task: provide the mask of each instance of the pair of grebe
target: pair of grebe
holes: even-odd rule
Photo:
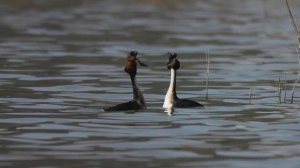
[[[113,111],[138,110],[142,110],[146,109],[146,105],[143,94],[142,93],[139,89],[136,80],[137,67],[137,63],[138,63],[142,66],[148,66],[144,64],[137,58],[138,53],[135,51],[131,51],[127,57],[127,63],[124,69],[125,72],[129,74],[130,77],[133,90],[133,98],[131,101],[107,108],[103,109],[106,111]],[[191,100],[184,99],[180,99],[177,97],[176,90],[176,72],[180,67],[180,63],[177,59],[177,54],[168,53],[169,55],[169,60],[167,64],[166,63],[167,68],[171,71],[171,78],[169,87],[166,95],[164,101],[163,108],[167,109],[180,108],[184,108],[202,106],[204,106],[199,103]]]

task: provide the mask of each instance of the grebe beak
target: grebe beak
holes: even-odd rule
[[[148,66],[140,61],[141,60],[136,57],[141,54],[137,54],[139,53],[136,51],[131,51],[129,54],[129,56],[133,57],[133,60],[136,61],[137,61],[137,63],[141,66],[148,67]]]
[[[137,58],[136,59],[140,66],[148,67],[149,66],[143,63]]]

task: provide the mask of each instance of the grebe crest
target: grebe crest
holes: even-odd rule
[[[146,66],[148,65],[144,64],[137,58],[138,52],[134,51],[132,51],[128,54],[127,58],[127,62],[125,66],[124,71],[129,74],[130,77],[133,90],[133,98],[131,101],[124,103],[118,104],[118,105],[103,109],[106,111],[116,111],[135,110],[141,110],[146,109],[146,105],[143,94],[142,93],[138,87],[136,80],[137,68],[137,62],[142,66]]]
[[[169,57],[169,60],[167,64],[166,63],[167,69],[169,69],[171,71],[171,75],[170,84],[164,100],[163,108],[176,108],[174,107],[182,108],[195,107],[200,106],[204,106],[199,103],[191,100],[185,99],[180,99],[177,97],[176,90],[176,72],[179,68],[180,70],[180,63],[178,59],[177,58],[177,53],[168,53]]]

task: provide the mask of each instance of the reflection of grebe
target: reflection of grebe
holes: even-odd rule
[[[141,61],[137,58],[136,58],[138,53],[135,51],[131,51],[128,56],[127,59],[127,63],[124,69],[124,71],[130,75],[133,91],[133,100],[130,101],[125,103],[120,104],[104,109],[106,111],[113,111],[132,110],[139,110],[146,109],[146,104],[142,93],[139,89],[136,82],[137,65],[136,61],[137,62],[142,66],[148,66],[140,62]]]
[[[184,99],[180,99],[177,97],[176,90],[176,69],[177,71],[180,67],[180,62],[176,59],[177,55],[176,53],[173,54],[169,53],[169,62],[167,63],[167,67],[170,71],[171,69],[171,78],[169,88],[165,97],[163,108],[172,108],[176,107],[181,108],[193,107],[202,106],[204,106],[199,103],[191,100]]]

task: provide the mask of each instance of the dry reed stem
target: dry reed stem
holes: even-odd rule
[[[208,100],[208,93],[209,79],[210,65],[210,51],[209,48],[206,54],[206,66],[207,64],[206,69],[206,100]]]
[[[281,80],[279,76],[278,83],[278,100],[281,105],[281,92],[282,94],[281,85]]]
[[[292,26],[294,31],[295,32],[298,46],[296,48],[297,53],[298,57],[298,73],[297,78],[294,83],[292,92],[291,103],[292,104],[294,100],[295,88],[300,78],[300,56],[299,52],[300,46],[300,34],[299,30],[298,25],[295,20],[294,15],[292,14],[290,6],[288,0],[285,0],[285,3],[289,13],[289,18],[290,16]]]
[[[284,83],[284,100],[283,100],[285,104],[286,102],[287,90],[287,86],[286,73],[284,73],[284,80],[285,78]]]
[[[291,19],[292,24],[295,34],[296,32],[297,37],[300,37],[299,36],[299,30],[296,22],[294,18],[294,16],[291,11],[288,0],[285,0],[286,3],[285,3],[289,13],[289,15]],[[300,39],[298,38],[298,42],[300,43]]]
[[[291,100],[291,104],[293,104],[295,91],[296,85],[297,85],[300,78],[300,66],[299,68],[300,64],[300,56],[298,47],[296,47],[296,49],[298,57],[298,74],[293,86]]]
[[[252,104],[252,88],[250,88],[249,91],[249,104]]]

